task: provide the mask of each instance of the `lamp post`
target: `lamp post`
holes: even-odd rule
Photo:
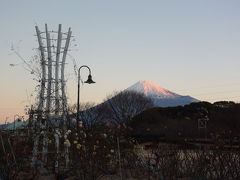
[[[6,117],[5,120],[5,126],[6,128],[6,124],[9,123],[7,121],[9,117]]]
[[[79,123],[80,119],[79,119],[80,103],[80,70],[85,67],[86,68],[89,70],[89,73],[87,81],[83,82],[86,83],[90,84],[95,83],[92,79],[91,72],[91,70],[88,66],[84,65],[82,66],[78,69],[78,87],[77,102],[77,119],[76,117],[77,123],[77,132],[79,132]]]

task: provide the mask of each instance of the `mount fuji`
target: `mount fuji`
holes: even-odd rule
[[[153,100],[154,106],[159,107],[172,107],[176,106],[189,104],[193,102],[198,102],[200,101],[190,96],[183,96],[172,92],[168,90],[158,86],[155,84],[149,81],[138,81],[138,82],[131,86],[126,89],[126,91],[134,91],[142,93]]]

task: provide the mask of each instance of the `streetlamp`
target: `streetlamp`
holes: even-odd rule
[[[88,66],[84,65],[82,66],[78,69],[78,88],[77,103],[77,119],[76,117],[77,123],[77,132],[79,132],[79,120],[80,122],[79,118],[80,104],[80,72],[81,68],[84,68],[82,67],[88,68],[89,72],[89,73],[87,81],[83,82],[86,83],[90,84],[95,83],[92,79],[91,72],[90,68]]]
[[[8,122],[7,121],[9,117],[6,117],[5,120],[5,128],[8,127],[6,126]]]
[[[7,124],[7,119],[8,121],[9,117],[6,117],[5,120],[5,124]]]

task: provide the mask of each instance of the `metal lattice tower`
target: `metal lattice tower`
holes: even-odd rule
[[[61,24],[60,24],[57,32],[53,31],[49,31],[46,23],[44,32],[40,32],[38,26],[35,27],[39,44],[39,48],[41,56],[41,65],[42,73],[41,86],[38,107],[38,111],[40,116],[46,118],[46,122],[51,124],[52,121],[50,121],[51,117],[64,116],[66,109],[66,101],[65,86],[64,71],[67,53],[70,41],[71,35],[71,31],[70,27],[67,33],[61,32]],[[57,33],[57,39],[55,37]],[[63,47],[62,44],[66,44]]]
[[[41,77],[41,83],[39,95],[39,100],[37,108],[37,117],[34,121],[36,134],[34,141],[33,157],[32,161],[35,162],[37,157],[38,152],[37,152],[39,141],[39,137],[43,135],[43,141],[42,156],[43,162],[47,162],[46,155],[48,151],[47,139],[49,128],[53,128],[57,135],[59,133],[60,125],[64,132],[68,131],[67,130],[67,100],[65,90],[66,83],[64,77],[64,71],[66,62],[66,58],[70,42],[72,32],[70,27],[66,33],[62,32],[62,27],[60,23],[57,31],[49,31],[46,23],[45,25],[45,31],[41,32],[37,26],[35,26],[36,32],[37,37],[39,45],[41,68],[42,72]],[[56,152],[58,155],[59,151],[59,135],[55,136]],[[55,166],[58,167],[58,159]]]

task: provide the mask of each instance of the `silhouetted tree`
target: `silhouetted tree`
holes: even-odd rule
[[[104,113],[104,119],[113,122],[117,124],[121,124],[125,122],[133,117],[138,114],[145,110],[153,107],[153,103],[151,99],[147,97],[142,93],[141,93],[134,91],[123,91],[119,92],[115,92],[108,96],[103,104],[101,108],[101,112]]]
[[[82,128],[85,130],[90,130],[95,126],[101,123],[102,121],[102,112],[100,110],[98,104],[96,107],[95,103],[91,102],[87,102],[85,103],[81,103],[80,106],[80,121],[82,121]],[[69,111],[72,115],[72,118],[76,119],[77,106],[76,104],[70,107],[69,106]]]

